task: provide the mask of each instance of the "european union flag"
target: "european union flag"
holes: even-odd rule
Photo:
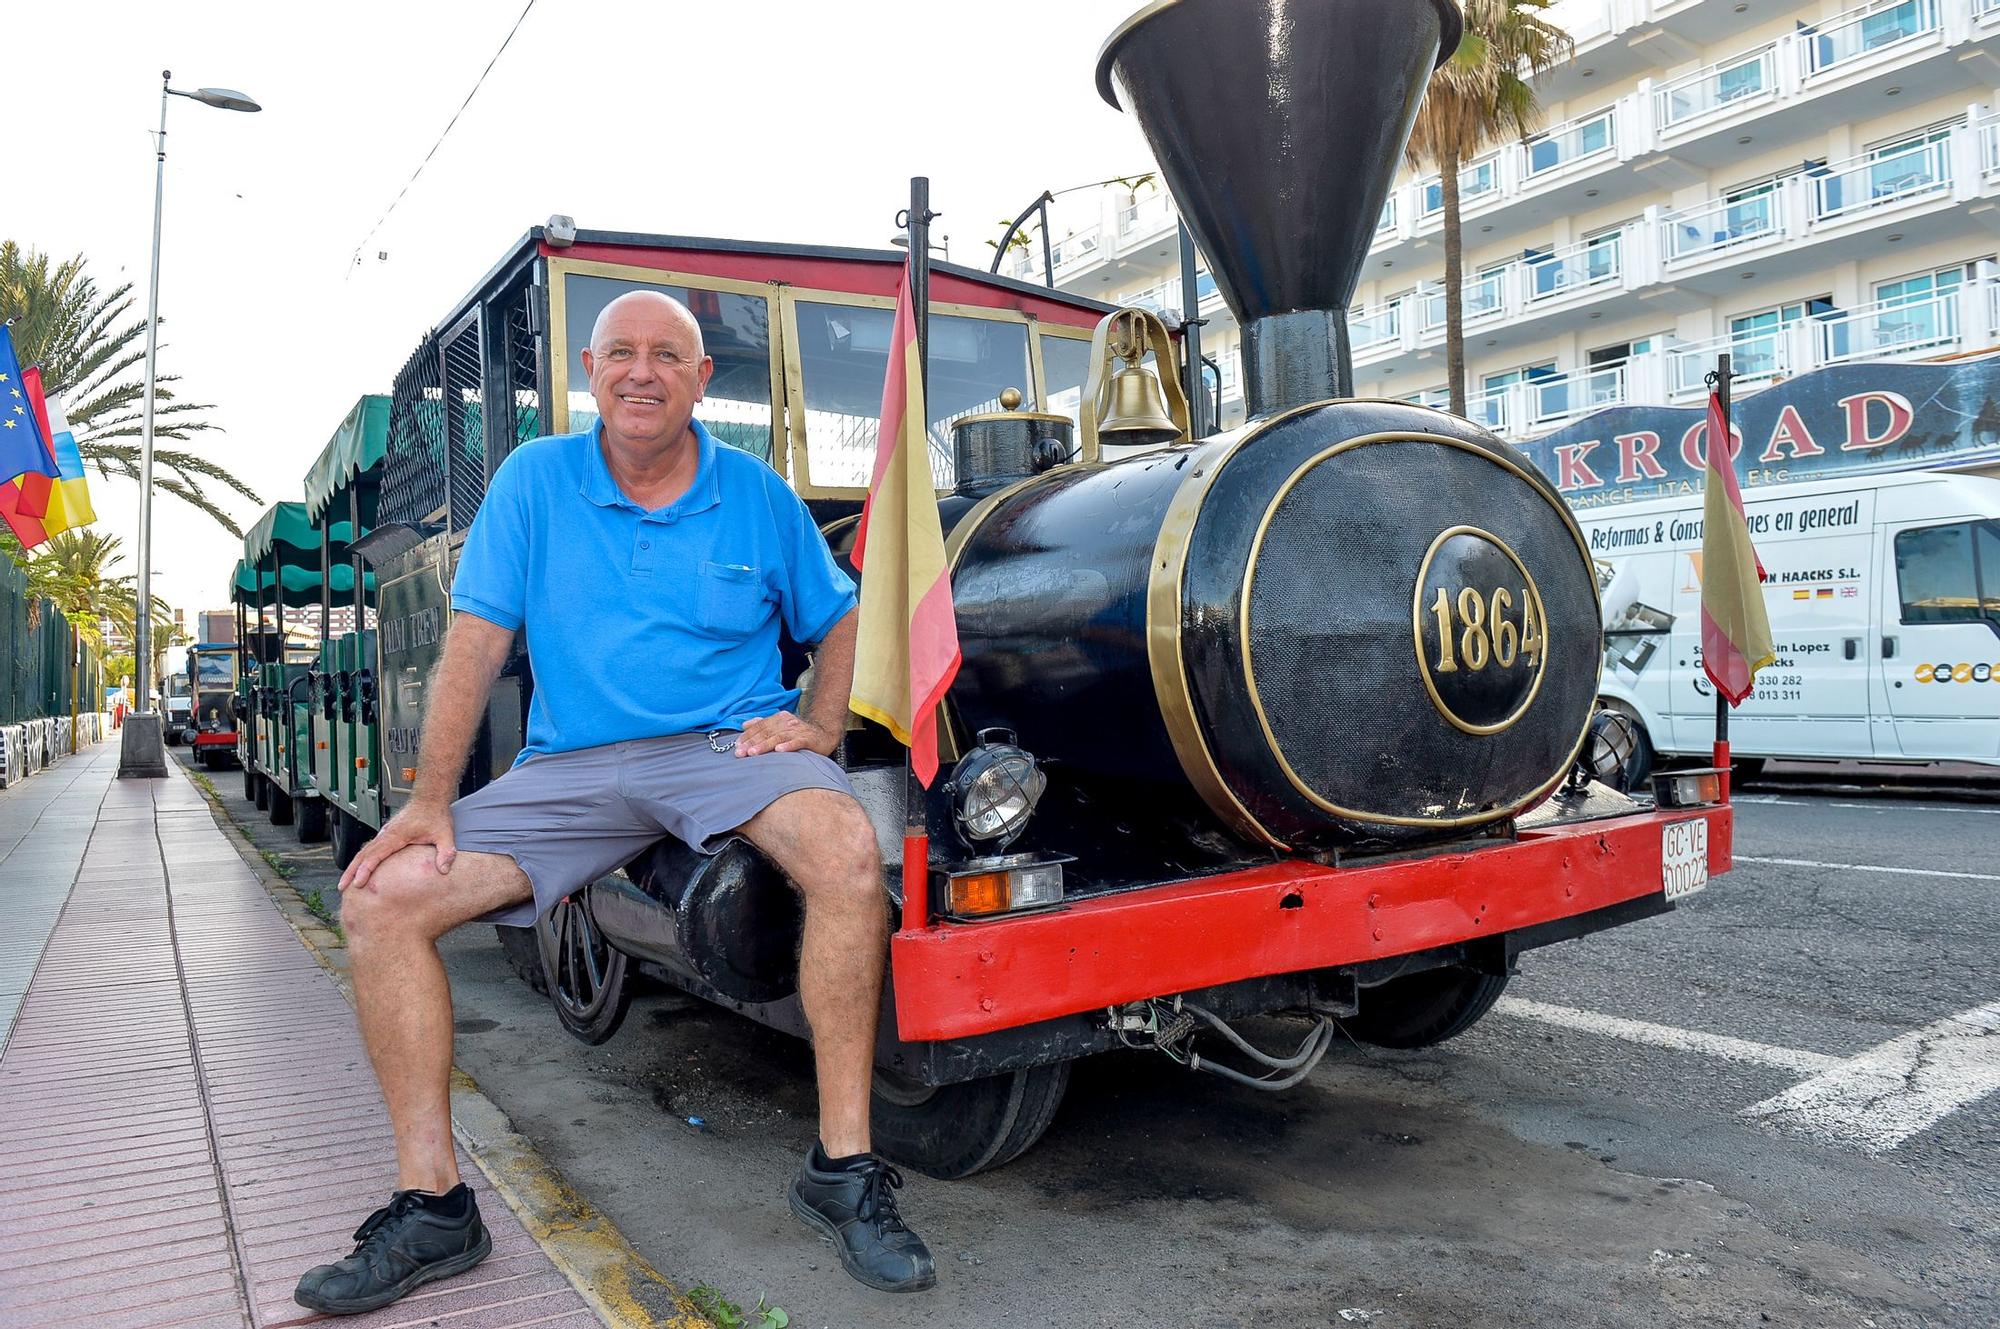
[[[10,329],[0,324],[0,484],[28,473],[59,479],[60,471],[47,439],[43,437],[24,384]]]

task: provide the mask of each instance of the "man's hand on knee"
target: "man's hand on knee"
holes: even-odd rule
[[[378,867],[392,855],[411,845],[434,846],[436,868],[440,874],[448,874],[456,854],[452,819],[448,805],[439,806],[413,801],[396,814],[360,852],[344,873],[338,885],[339,890],[366,889]]]

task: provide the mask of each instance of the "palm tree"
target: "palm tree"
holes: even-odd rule
[[[22,364],[40,364],[46,391],[64,393],[64,407],[84,460],[104,476],[117,475],[138,482],[145,387],[143,375],[145,318],[134,313],[130,282],[103,293],[86,273],[81,254],[52,268],[47,254],[0,241],[0,319],[9,321]],[[258,495],[230,473],[191,450],[158,446],[163,439],[184,443],[216,426],[200,418],[209,405],[177,401],[170,386],[177,376],[159,377],[155,400],[155,485],[204,511],[235,535],[241,528],[202,490],[203,479],[217,481],[256,503]]]
[[[84,640],[100,647],[105,637],[100,625],[106,622],[128,641],[134,639],[136,623],[136,576],[111,572],[113,566],[123,561],[120,538],[84,529],[57,533],[25,560],[31,631],[37,625],[41,600],[51,600]],[[153,638],[164,649],[175,630],[171,607],[153,598]]]
[[[1414,169],[1433,168],[1440,172],[1445,256],[1444,284],[1449,410],[1462,416],[1466,410],[1462,291],[1463,263],[1459,175],[1464,162],[1507,138],[1524,138],[1538,127],[1542,112],[1531,80],[1574,54],[1574,42],[1567,32],[1543,16],[1554,0],[1465,0],[1465,35],[1455,55],[1434,74],[1406,149],[1406,159]]]

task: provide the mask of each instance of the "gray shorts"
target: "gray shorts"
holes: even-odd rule
[[[565,895],[623,865],[667,834],[703,852],[715,852],[733,831],[785,794],[810,788],[853,794],[845,773],[829,758],[807,750],[744,757],[712,750],[704,733],[646,739],[532,757],[474,793],[454,802],[451,811],[458,850],[510,855],[523,870],[533,887],[534,901],[490,912],[481,921],[526,927]]]

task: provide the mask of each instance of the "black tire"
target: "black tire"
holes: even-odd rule
[[[880,1069],[875,1073],[871,1118],[874,1144],[883,1157],[940,1181],[961,1179],[1008,1163],[1035,1144],[1052,1123],[1066,1090],[1070,1069],[1068,1061],[936,1087],[922,1086]]]
[[[1649,791],[1649,782],[1655,763],[1655,753],[1644,724],[1629,712],[1625,712],[1631,720],[1634,730],[1634,750],[1615,784],[1619,792],[1630,794]]]
[[[256,809],[260,811],[268,810],[270,803],[271,788],[267,779],[259,774],[246,772],[246,796],[253,801]]]
[[[1732,788],[1743,783],[1755,780],[1762,776],[1767,766],[1767,759],[1756,757],[1734,758],[1731,763],[1731,774]]]
[[[595,923],[590,908],[590,890],[586,887],[560,900],[534,924],[547,995],[564,1029],[578,1040],[593,1046],[607,1041],[619,1028],[630,1006],[632,990],[627,956],[613,948]]]
[[[273,781],[267,781],[268,795],[268,815],[270,823],[275,826],[288,826],[294,823],[296,815],[296,802],[289,792],[282,789]]]
[[[1361,989],[1358,1014],[1340,1021],[1344,1029],[1358,1040],[1385,1048],[1414,1049],[1438,1044],[1465,1031],[1487,1013],[1505,989],[1509,976],[1483,973],[1457,966],[1447,966],[1394,979],[1380,986]]]
[[[508,964],[522,981],[538,994],[547,995],[548,989],[535,929],[495,924],[494,929]]]
[[[333,846],[333,860],[336,866],[344,870],[373,836],[373,831],[358,819],[338,809],[334,809],[331,814],[330,834]]]
[[[311,797],[296,800],[295,833],[300,844],[312,844],[324,842],[329,838],[329,807],[323,799]]]

